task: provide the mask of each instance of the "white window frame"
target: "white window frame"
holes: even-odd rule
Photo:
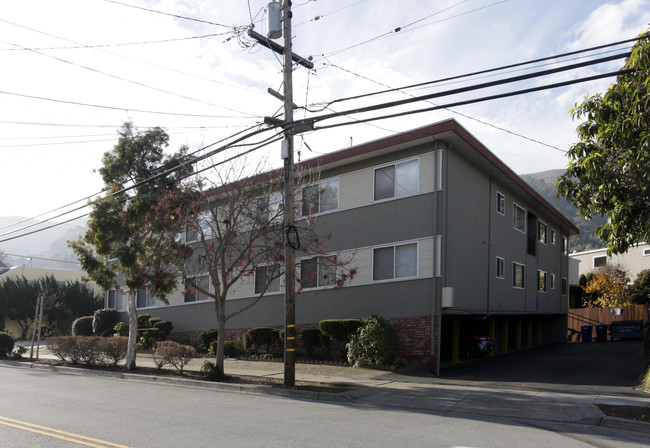
[[[152,308],[157,306],[157,301],[153,295],[151,293],[149,289],[142,288],[136,292],[136,309],[139,309]],[[145,294],[145,306],[138,306],[138,296],[143,293]]]
[[[568,280],[566,277],[562,277],[561,280],[561,294],[563,295],[567,295],[568,289]]]
[[[196,217],[197,222],[199,227],[195,228],[194,227],[190,228],[190,221],[186,222],[185,229],[183,233],[183,238],[185,243],[189,243],[196,242],[201,240],[201,231],[199,228],[203,229],[203,234],[206,239],[209,239],[213,237],[212,216],[210,212],[200,212]],[[188,232],[196,232],[196,236],[193,240],[188,238]],[[193,217],[189,219],[193,219]]]
[[[259,269],[265,269],[265,275],[266,279],[265,281],[265,285],[269,284],[267,288],[264,292],[264,294],[277,293],[281,291],[281,277],[278,277],[269,283],[268,276],[268,271],[269,265],[259,265],[254,267],[254,276],[253,281],[254,293],[257,297],[263,293],[257,291],[257,278]],[[274,282],[277,282],[277,289],[271,289]]]
[[[546,293],[548,289],[548,283],[547,285],[548,276],[546,271],[539,269],[538,268],[537,283],[537,291]]]
[[[381,202],[415,195],[420,193],[420,158],[414,158],[412,159],[404,160],[397,162],[376,167],[373,171],[373,202]],[[416,191],[403,194],[398,194],[397,189],[397,185],[400,183],[398,179],[393,179],[393,195],[389,197],[378,199],[376,197],[376,181],[377,171],[393,166],[395,170],[395,177],[397,177],[398,166],[413,162],[417,162],[417,178],[415,181],[416,186]]]
[[[188,284],[186,283],[186,279],[195,279],[195,282],[198,283],[198,279],[205,277],[207,277],[208,292],[210,289],[211,283],[209,274],[205,273],[206,274],[200,274],[188,276],[183,277],[183,283],[184,287],[183,300],[184,303],[199,303],[204,302],[210,299],[210,297],[205,297],[204,299],[200,299],[198,290],[194,290],[194,300],[187,300],[188,288]]]
[[[282,223],[284,218],[282,213],[280,213],[280,206],[283,201],[283,195],[279,192],[273,192],[268,195],[258,198],[256,202],[257,212],[257,220],[259,225],[264,226],[269,224]],[[271,215],[273,219],[269,219]]]
[[[650,256],[650,248],[647,248],[643,250],[643,254],[644,258],[646,256]]]
[[[495,275],[497,279],[505,279],[505,259],[502,257],[497,256],[496,259],[496,271]]]
[[[371,269],[373,282],[383,282],[398,281],[419,278],[419,241],[408,241],[389,245],[385,245],[373,247],[372,252],[372,265]],[[408,246],[409,245],[415,245],[415,274],[407,276],[396,276],[396,259],[395,254],[398,247]],[[375,279],[375,252],[382,249],[386,249],[388,248],[393,248],[393,269],[391,278]]]
[[[554,273],[551,273],[550,276],[550,289],[555,290],[556,288],[556,277]]]
[[[557,241],[557,237],[555,229],[552,229],[550,230],[551,234],[551,243],[552,245],[556,245]]]
[[[568,255],[569,248],[569,244],[568,239],[566,236],[562,236],[562,252],[564,255]]]
[[[527,226],[527,220],[526,209],[513,202],[513,228],[519,232],[526,234]],[[517,220],[518,210],[520,210],[523,215],[523,229],[520,229],[517,225]]]
[[[541,244],[547,245],[548,237],[548,233],[549,229],[547,224],[540,220],[538,220],[537,230],[538,236],[537,238],[538,242],[543,243]],[[544,230],[542,233],[542,229]]]
[[[338,211],[340,206],[340,178],[330,178],[318,182],[304,187],[302,191],[302,199],[301,216],[305,217],[307,216],[311,216]],[[321,202],[321,191],[323,191],[323,184],[335,183],[337,191],[336,198],[336,206],[333,208],[325,210],[321,210],[322,203]],[[318,197],[317,210],[312,213],[305,214],[305,199],[304,194],[305,190],[314,186],[318,186]]]
[[[525,289],[526,283],[526,268],[525,264],[520,263],[516,262],[513,262],[512,265],[513,279],[512,283],[512,287],[516,289]],[[522,273],[521,277],[522,281],[521,287],[515,283],[517,278],[516,271],[517,266],[522,268]]]
[[[321,258],[329,259],[334,258],[333,254],[329,255],[321,255],[309,257],[304,258],[300,260],[300,268],[299,277],[301,281],[300,285],[302,290],[307,290],[330,289],[336,287],[336,283],[338,275],[338,267],[334,265],[334,271],[333,276],[329,275],[326,284],[322,285],[319,283],[322,277],[321,270]],[[316,282],[316,286],[305,286],[302,280],[302,262],[309,262],[313,260],[316,259],[317,261]]]
[[[121,292],[117,289],[111,289],[106,292],[106,308],[110,308],[115,309],[118,311],[125,311],[123,296]],[[111,293],[114,293],[114,306],[110,307],[110,297]],[[119,298],[119,302],[118,301]],[[119,307],[118,304],[119,303]]]
[[[496,194],[496,212],[501,215],[505,217],[505,212],[506,200],[505,195],[499,191],[497,191]]]

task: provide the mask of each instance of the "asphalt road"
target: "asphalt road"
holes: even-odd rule
[[[129,448],[194,447],[368,447],[478,447],[482,448],[549,447],[583,448],[587,446],[627,448],[646,447],[648,438],[601,427],[528,422],[484,416],[390,409],[374,406],[334,403],[235,393],[84,375],[16,367],[0,366],[0,446],[5,447],[69,447],[80,446]]]

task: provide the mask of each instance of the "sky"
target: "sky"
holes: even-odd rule
[[[281,111],[282,103],[267,93],[267,87],[282,92],[281,57],[251,40],[245,33],[251,22],[258,33],[266,34],[266,0],[167,0],[28,0],[3,3],[0,27],[0,216],[52,218],[60,222],[84,212],[54,217],[84,203],[103,188],[98,172],[103,155],[117,143],[119,127],[128,120],[141,130],[159,125],[170,134],[170,153],[184,145],[201,155],[203,148],[255,125]],[[310,110],[296,109],[295,119],[342,111],[494,80],[558,66],[537,64],[524,70],[512,70],[330,104],[334,100],[432,81],[633,38],[645,30],[650,22],[650,0],[404,0],[294,0],[293,5],[293,50],[299,55],[313,58],[314,69],[294,68],[293,102]],[[605,91],[614,77],[525,95],[370,122],[308,132],[295,139],[297,161],[450,118],[457,120],[518,174],[566,167],[565,151],[577,140],[569,109],[587,95]],[[435,99],[438,104],[559,82],[617,70],[624,64],[623,59],[582,69],[457,96]],[[420,102],[406,106],[326,122],[331,124],[432,106]],[[257,151],[272,165],[280,165],[280,143],[275,143]],[[619,54],[630,45],[615,47]]]

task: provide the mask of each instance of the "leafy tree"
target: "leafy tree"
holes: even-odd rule
[[[186,294],[196,294],[199,299],[208,297],[214,299],[218,325],[215,375],[223,375],[224,346],[226,333],[225,327],[228,320],[254,306],[268,294],[280,292],[280,280],[284,273],[285,231],[283,221],[283,177],[280,171],[262,173],[261,165],[257,167],[257,175],[242,179],[243,163],[222,167],[211,176],[212,181],[205,179],[197,185],[199,193],[189,214],[187,231],[194,236],[187,239],[196,241],[193,258],[186,265],[184,270]],[[332,233],[321,236],[316,228],[316,220],[310,211],[309,205],[314,203],[323,192],[316,188],[300,188],[309,185],[318,185],[316,176],[297,172],[296,201],[297,215],[307,215],[305,219],[297,220],[295,232],[301,242],[298,249],[299,257],[319,257],[319,281],[339,288],[357,272],[349,266],[351,258],[327,255],[326,244],[332,237]],[[226,300],[231,291],[247,279],[254,281],[256,297],[240,307],[226,310]],[[285,287],[304,287],[306,283],[316,281],[316,273],[303,269],[303,278],[297,280],[299,284]],[[195,274],[209,273],[210,288],[207,281],[196,280]]]
[[[583,288],[584,292],[591,295],[594,298],[585,304],[586,307],[611,307],[622,306],[631,304],[629,293],[627,286],[628,280],[628,273],[619,265],[611,264],[607,264],[596,269],[591,279]]]
[[[639,272],[634,282],[630,288],[631,299],[633,303],[640,304],[650,303],[650,269],[646,269]]]
[[[36,301],[37,291],[36,285],[23,277],[14,279],[12,278],[5,279],[0,285],[0,308],[1,320],[13,320],[18,324],[21,330],[21,337],[26,337],[31,321],[34,317]]]
[[[120,137],[112,151],[105,153],[99,171],[105,184],[106,195],[91,203],[92,209],[87,231],[83,237],[71,244],[88,276],[105,290],[118,289],[127,297],[127,307],[129,318],[129,339],[125,363],[127,369],[135,369],[137,332],[136,296],[139,289],[149,289],[156,298],[163,301],[176,287],[175,273],[188,255],[189,249],[180,242],[177,237],[183,226],[184,218],[182,207],[184,200],[180,178],[183,173],[182,164],[186,151],[185,147],[169,157],[163,152],[168,145],[168,136],[160,127],[138,132],[130,123],[125,123],[119,133]]]
[[[645,33],[635,45],[623,68],[627,73],[620,74],[604,95],[598,94],[587,97],[581,104],[573,106],[571,113],[575,120],[584,120],[577,128],[579,142],[572,146],[568,153],[569,165],[565,174],[559,177],[557,182],[558,194],[566,197],[569,202],[575,205],[581,215],[585,217],[608,216],[608,221],[596,230],[597,235],[606,245],[610,254],[625,252],[634,242],[650,240],[650,95],[647,87],[650,82],[650,33]]]

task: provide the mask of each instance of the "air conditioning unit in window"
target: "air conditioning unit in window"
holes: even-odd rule
[[[454,307],[454,289],[451,287],[443,287],[442,290],[442,308],[450,308]]]

